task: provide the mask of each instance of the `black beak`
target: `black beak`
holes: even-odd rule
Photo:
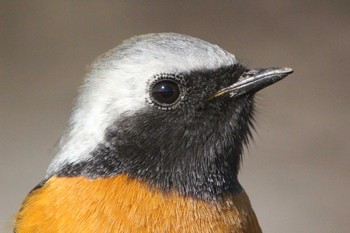
[[[220,90],[208,99],[212,99],[225,94],[229,93],[230,97],[237,97],[244,94],[249,93],[254,93],[276,82],[281,80],[293,72],[292,68],[264,68],[262,69],[252,69],[242,74],[238,81],[232,85],[228,87],[224,88]]]

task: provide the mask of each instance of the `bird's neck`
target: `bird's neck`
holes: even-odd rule
[[[90,179],[107,178],[123,175],[128,175],[128,176],[146,183],[151,187],[161,190],[166,193],[174,191],[181,195],[188,196],[204,200],[222,200],[227,195],[232,195],[240,193],[243,189],[237,178],[240,156],[233,154],[231,149],[225,149],[228,153],[217,155],[218,157],[214,157],[212,161],[203,161],[206,155],[196,154],[198,155],[189,154],[186,156],[195,156],[199,159],[197,161],[189,160],[170,162],[162,158],[157,161],[156,166],[146,159],[143,163],[133,166],[128,157],[118,156],[114,151],[127,150],[127,148],[122,147],[118,150],[102,146],[99,150],[95,152],[93,160],[73,164],[69,164],[63,167],[55,176],[64,177],[86,177]],[[143,153],[141,151],[136,151],[137,156]],[[129,145],[135,151],[137,147]],[[133,154],[124,153],[127,155]]]

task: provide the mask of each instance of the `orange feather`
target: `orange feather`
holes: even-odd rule
[[[260,233],[261,231],[247,195],[243,192],[237,195],[225,197],[223,201],[205,201],[181,196],[175,193],[164,193],[158,190],[149,188],[146,184],[134,179],[128,178],[124,175],[108,178],[89,179],[82,177],[53,177],[48,180],[43,187],[33,191],[26,199],[22,206],[21,211],[17,214],[16,233],[81,232],[87,233],[100,232],[161,232],[212,233],[230,232],[239,233]]]

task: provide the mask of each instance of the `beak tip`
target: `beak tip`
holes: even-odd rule
[[[282,69],[281,67],[281,72],[282,72],[287,75],[292,73],[295,71],[291,68],[287,67],[283,67]]]

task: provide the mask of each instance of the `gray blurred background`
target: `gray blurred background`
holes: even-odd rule
[[[192,35],[219,45],[234,54],[246,65],[253,67],[288,66],[295,69],[295,73],[279,83],[264,90],[258,95],[258,110],[255,140],[246,151],[240,179],[250,198],[264,232],[277,233],[313,232],[322,233],[350,233],[350,145],[349,141],[350,123],[349,85],[350,81],[350,1],[257,1],[252,3],[231,1],[71,1],[24,1],[2,0],[0,4],[0,79],[0,224],[7,228],[11,224],[13,215],[28,192],[41,180],[52,157],[52,150],[63,132],[79,86],[89,63],[98,56],[131,36],[153,32],[176,32]]]

